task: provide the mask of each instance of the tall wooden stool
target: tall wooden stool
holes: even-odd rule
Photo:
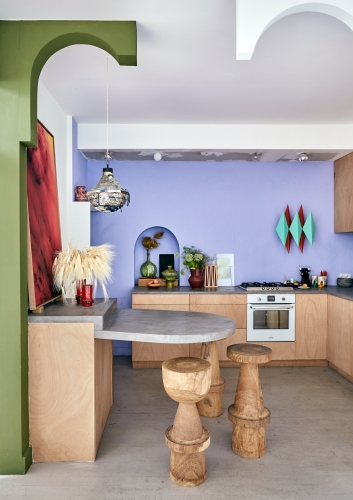
[[[233,423],[232,442],[232,450],[238,455],[245,458],[259,458],[266,454],[266,439],[265,426],[269,424],[270,420],[270,411],[264,405],[258,370],[258,364],[269,362],[272,356],[272,351],[270,348],[256,344],[237,344],[228,346],[227,351],[227,357],[232,360],[240,363],[240,370],[234,404],[228,407],[228,414],[229,420]]]
[[[222,400],[222,392],[224,389],[226,384],[224,378],[221,377],[220,372],[218,352],[216,340],[209,342],[203,342],[201,350],[201,358],[211,363],[211,384],[209,393],[202,400],[197,403],[197,407],[200,415],[207,417],[218,417],[223,413]]]
[[[196,402],[202,399],[209,392],[211,380],[211,367],[210,363],[199,358],[187,357],[182,357],[164,361],[162,367],[163,383],[166,391],[170,397],[179,403],[173,425],[166,430],[165,438],[167,446],[171,449],[170,474],[172,480],[176,483],[183,486],[196,486],[204,482],[206,478],[206,464],[204,451],[210,445],[210,433],[202,424],[196,406]]]

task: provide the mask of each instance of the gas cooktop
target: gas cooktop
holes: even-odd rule
[[[257,292],[262,290],[265,291],[288,291],[293,290],[293,287],[279,282],[244,282],[239,285],[239,287],[247,291],[257,291]]]

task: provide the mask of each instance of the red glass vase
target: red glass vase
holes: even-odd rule
[[[93,302],[94,302],[92,289],[92,285],[88,285],[86,284],[84,285],[83,286],[83,290],[82,305],[87,307],[92,306]]]
[[[188,280],[191,287],[192,288],[200,288],[204,285],[204,281],[203,270],[201,269],[190,269],[191,276],[190,276]]]
[[[86,280],[82,280],[77,282],[77,287],[76,300],[78,305],[82,305],[83,291],[83,287],[86,283]]]

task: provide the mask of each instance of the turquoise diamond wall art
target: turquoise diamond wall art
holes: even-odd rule
[[[304,237],[306,237],[311,245],[313,245],[316,229],[316,228],[311,210],[304,223],[304,213],[302,205],[299,210],[295,215],[291,222],[289,209],[288,205],[285,210],[281,215],[276,227],[276,231],[280,239],[283,246],[287,249],[288,253],[290,252],[290,245],[292,236],[299,249],[303,252],[304,244]]]

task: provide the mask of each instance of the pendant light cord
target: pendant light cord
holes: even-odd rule
[[[106,64],[106,142],[106,154],[107,160],[109,156],[108,145],[109,136],[108,125],[108,121],[109,117],[108,113],[109,105],[109,88],[108,84],[109,80],[109,60],[107,55]]]

